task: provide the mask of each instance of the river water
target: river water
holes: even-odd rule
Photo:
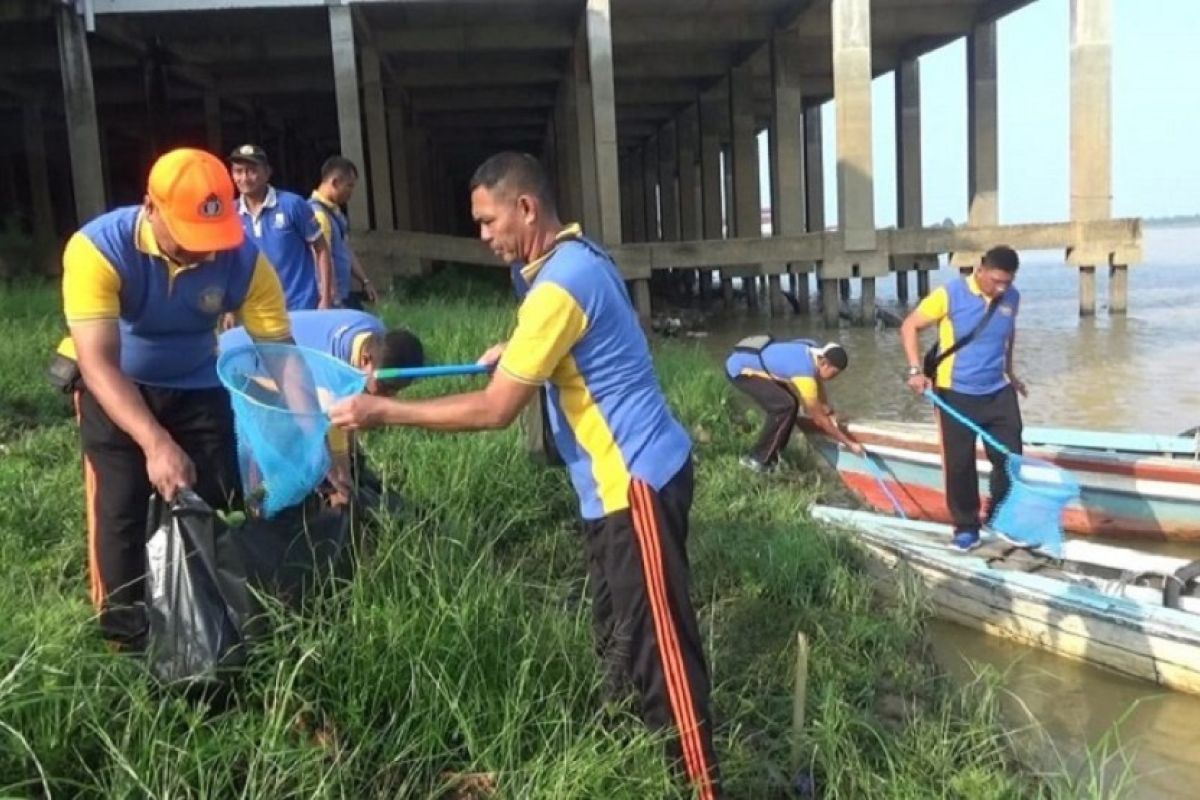
[[[1145,231],[1144,262],[1129,269],[1129,310],[1126,316],[1107,316],[1107,270],[1097,270],[1098,316],[1083,320],[1078,317],[1078,271],[1064,265],[1060,252],[1024,252],[1016,283],[1022,294],[1016,349],[1016,370],[1030,390],[1021,407],[1026,424],[1174,435],[1200,423],[1200,227],[1148,227]],[[1200,698],[1164,692],[1158,688],[944,623],[934,627],[934,649],[940,661],[954,674],[970,676],[973,663],[988,663],[1006,672],[1006,688],[1012,692],[1009,713],[1015,727],[1031,726],[1048,734],[1057,752],[1054,763],[1085,770],[1088,750],[1119,737],[1136,778],[1129,797],[1200,797]],[[778,321],[735,313],[719,322],[704,342],[722,360],[739,337],[768,330],[778,338],[802,336],[843,342],[851,356],[849,370],[828,386],[831,401],[842,416],[909,421],[933,421],[927,404],[905,388],[906,363],[896,330],[853,327],[827,330],[814,318],[789,317]],[[879,304],[897,309],[894,279],[877,282]],[[1200,548],[1158,544],[1153,550],[1200,559]],[[953,279],[958,273],[945,265],[930,278],[933,287]],[[915,297],[915,281],[910,277],[910,294]]]

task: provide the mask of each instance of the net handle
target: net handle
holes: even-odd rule
[[[974,422],[940,398],[930,389],[926,389],[923,394],[935,407],[944,412],[976,434],[989,446],[1003,454],[1010,459],[1014,459],[1014,454],[1007,448],[982,429]]]
[[[380,369],[375,371],[374,376],[377,380],[390,380],[448,376],[482,374],[489,372],[490,366],[472,363],[470,364],[458,364],[417,367]]]

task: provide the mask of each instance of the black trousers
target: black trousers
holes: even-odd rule
[[[980,502],[975,450],[977,436],[962,424],[939,412],[937,416],[941,435],[947,504],[956,532],[978,530],[980,523]],[[1014,453],[1022,453],[1022,422],[1015,388],[1008,386],[995,393],[984,395],[971,395],[944,389],[938,389],[939,396]],[[1007,457],[990,447],[984,447],[992,467],[990,482],[990,514],[1006,496],[1010,488],[1010,479],[1006,467]]]
[[[800,410],[800,401],[796,394],[781,382],[760,377],[740,375],[731,379],[734,386],[752,398],[764,411],[766,415],[763,427],[750,455],[764,465],[772,465],[788,444]]]
[[[659,492],[635,478],[630,489],[630,507],[597,520],[585,521],[584,527],[596,642],[605,672],[606,692],[619,698],[631,686],[639,698],[642,717],[651,730],[670,729],[669,754],[703,798],[719,797],[719,773],[712,743],[712,722],[709,679],[696,616],[689,595],[690,571],[686,548],[688,520],[694,490],[691,459]]]
[[[145,549],[149,498],[153,490],[148,477],[143,452],[133,439],[116,425],[85,387],[75,392],[84,463],[91,598],[99,614],[100,627],[106,639],[137,647],[142,645],[148,624],[144,606]],[[139,385],[140,392],[151,413],[194,462],[197,477],[196,492],[214,509],[227,509],[241,502],[232,411],[225,389],[177,390]]]

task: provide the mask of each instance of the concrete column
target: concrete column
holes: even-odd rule
[[[722,220],[722,184],[721,165],[722,135],[728,120],[727,106],[720,95],[713,91],[701,96],[698,105],[700,124],[700,171],[702,234],[705,239],[723,239]],[[712,271],[702,270],[700,275],[701,297],[706,300],[712,283]]]
[[[371,192],[374,230],[394,230],[394,218],[391,179],[391,160],[387,126],[387,111],[382,82],[380,58],[377,50],[369,45],[362,48],[361,62],[363,77],[363,100],[365,107],[370,173],[369,185]],[[360,172],[365,171],[365,165],[359,165]]]
[[[655,242],[661,240],[661,229],[658,178],[658,138],[656,136],[647,140],[644,146],[643,155],[644,192],[645,202],[644,209],[645,215],[646,235],[645,242]]]
[[[921,117],[919,61],[914,58],[901,62],[896,71],[895,80],[895,108],[898,228],[920,228],[923,223],[923,192],[921,170]],[[907,270],[898,268],[896,275],[898,300],[906,305],[910,296]]]
[[[930,282],[928,270],[917,270],[917,294],[919,299],[923,299],[930,294]]]
[[[761,236],[761,209],[757,133],[754,99],[754,79],[752,66],[747,62],[731,68],[729,79],[729,100],[732,137],[733,209],[734,235],[739,238],[757,238]],[[743,272],[748,305],[753,311],[759,308],[755,267]]]
[[[837,119],[838,193],[839,224],[846,251],[873,251],[876,247],[873,183],[871,87],[871,51],[870,0],[831,0],[834,89]]]
[[[680,113],[677,119],[677,134],[678,190],[680,211],[679,236],[682,241],[695,241],[701,238],[702,223],[700,209],[701,204],[699,171],[697,162],[700,148],[700,123],[698,105],[692,104]],[[696,270],[686,274],[685,285],[689,293],[695,289]]]
[[[661,129],[658,138],[659,153],[658,170],[662,228],[662,240],[667,241],[678,241],[680,237],[680,204],[678,186],[677,133],[675,122],[668,122]]]
[[[772,84],[772,125],[769,138],[770,145],[773,230],[776,235],[802,234],[805,230],[804,115],[802,104],[800,49],[795,32],[775,32],[771,42]],[[788,271],[799,275],[796,293],[803,310],[807,311],[807,273],[811,265],[795,262],[788,264]],[[784,312],[776,275],[770,286],[770,307],[773,314]]]
[[[571,108],[567,111],[574,114],[572,129],[574,133],[575,160],[578,164],[578,172],[575,179],[578,183],[580,210],[579,219],[588,235],[600,239],[600,207],[596,153],[596,138],[585,20],[572,51],[572,69],[566,80],[570,83]]]
[[[805,189],[806,231],[811,232],[823,232],[826,228],[823,163],[822,106],[813,106],[805,111],[804,129],[805,137]],[[823,322],[828,327],[837,327],[839,312],[837,279],[824,277],[819,269],[817,275],[817,286],[821,301]]]
[[[355,163],[361,169],[358,185],[348,205],[349,224],[353,230],[365,230],[369,228],[368,195],[372,192],[370,177],[366,174],[356,58],[356,49],[351,9],[349,5],[336,5],[328,8],[341,154]]]
[[[619,182],[622,236],[624,242],[634,241],[632,237],[633,226],[632,217],[633,203],[632,194],[633,188],[630,173],[630,153],[619,156]]]
[[[618,182],[617,142],[610,0],[587,0],[586,13],[586,35],[588,46],[592,113],[594,129],[595,157],[599,198],[600,228],[596,232],[606,244],[615,244],[622,241],[620,196]]]
[[[60,67],[63,86],[74,199],[77,221],[80,225],[104,212],[106,205],[105,187],[99,129],[89,51],[83,19],[72,10],[60,3],[55,17]]]
[[[630,212],[631,228],[628,235],[631,240],[637,242],[647,242],[647,226],[645,177],[644,172],[644,157],[642,149],[637,149],[630,154],[627,160],[628,176],[630,187],[631,208]]]
[[[582,149],[580,145],[579,105],[578,86],[571,74],[560,83],[556,113],[556,126],[555,131],[558,158],[560,206],[565,218],[585,223],[584,190],[582,183]]]
[[[726,141],[722,147],[724,168],[723,175],[724,203],[723,215],[725,238],[736,238],[735,210],[734,199],[735,195],[734,188],[733,151],[732,145]],[[722,301],[725,308],[732,308],[734,304],[733,269],[729,268],[721,268],[721,285]]]
[[[213,89],[206,89],[203,96],[206,142],[209,151],[224,159],[226,153],[223,144],[221,118],[220,95]]]
[[[410,184],[408,156],[408,131],[404,96],[400,92],[390,91],[386,93],[386,108],[388,143],[391,165],[391,179],[393,206],[393,223],[397,230],[412,230],[412,208],[409,188]]]
[[[44,261],[38,265],[47,274],[58,274],[61,270],[60,260],[50,253],[55,236],[55,225],[49,178],[43,119],[43,108],[40,102],[26,100],[22,106],[22,126],[25,161],[29,178],[33,233],[37,257]]]
[[[1071,0],[1071,89],[1070,154],[1071,178],[1070,217],[1072,221],[1089,221],[1109,218],[1111,214],[1111,142],[1112,0]],[[1080,264],[1080,315],[1089,317],[1095,313],[1095,264]],[[1114,267],[1114,281],[1109,285],[1112,296],[1110,305],[1115,313],[1123,313],[1127,306],[1126,296],[1127,282],[1123,274],[1118,277]]]
[[[998,117],[996,23],[990,22],[975,26],[967,39],[968,93],[968,142],[969,226],[993,226],[998,224]]]

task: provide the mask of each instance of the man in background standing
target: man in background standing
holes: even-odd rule
[[[284,288],[288,310],[323,309],[336,306],[337,294],[330,251],[311,207],[297,194],[277,189],[270,184],[271,168],[265,151],[256,145],[249,144],[236,148],[229,157],[231,175],[240,195],[237,204],[237,211],[248,240],[256,244],[274,267]]]
[[[360,294],[352,291],[353,280],[358,279],[363,289],[361,297],[371,304],[378,302],[378,295],[348,242],[348,221],[342,209],[349,201],[356,187],[358,173],[356,165],[350,160],[341,156],[332,156],[322,165],[319,185],[309,199],[325,242],[331,252],[334,276],[338,291],[337,304],[342,307],[362,310]]]

